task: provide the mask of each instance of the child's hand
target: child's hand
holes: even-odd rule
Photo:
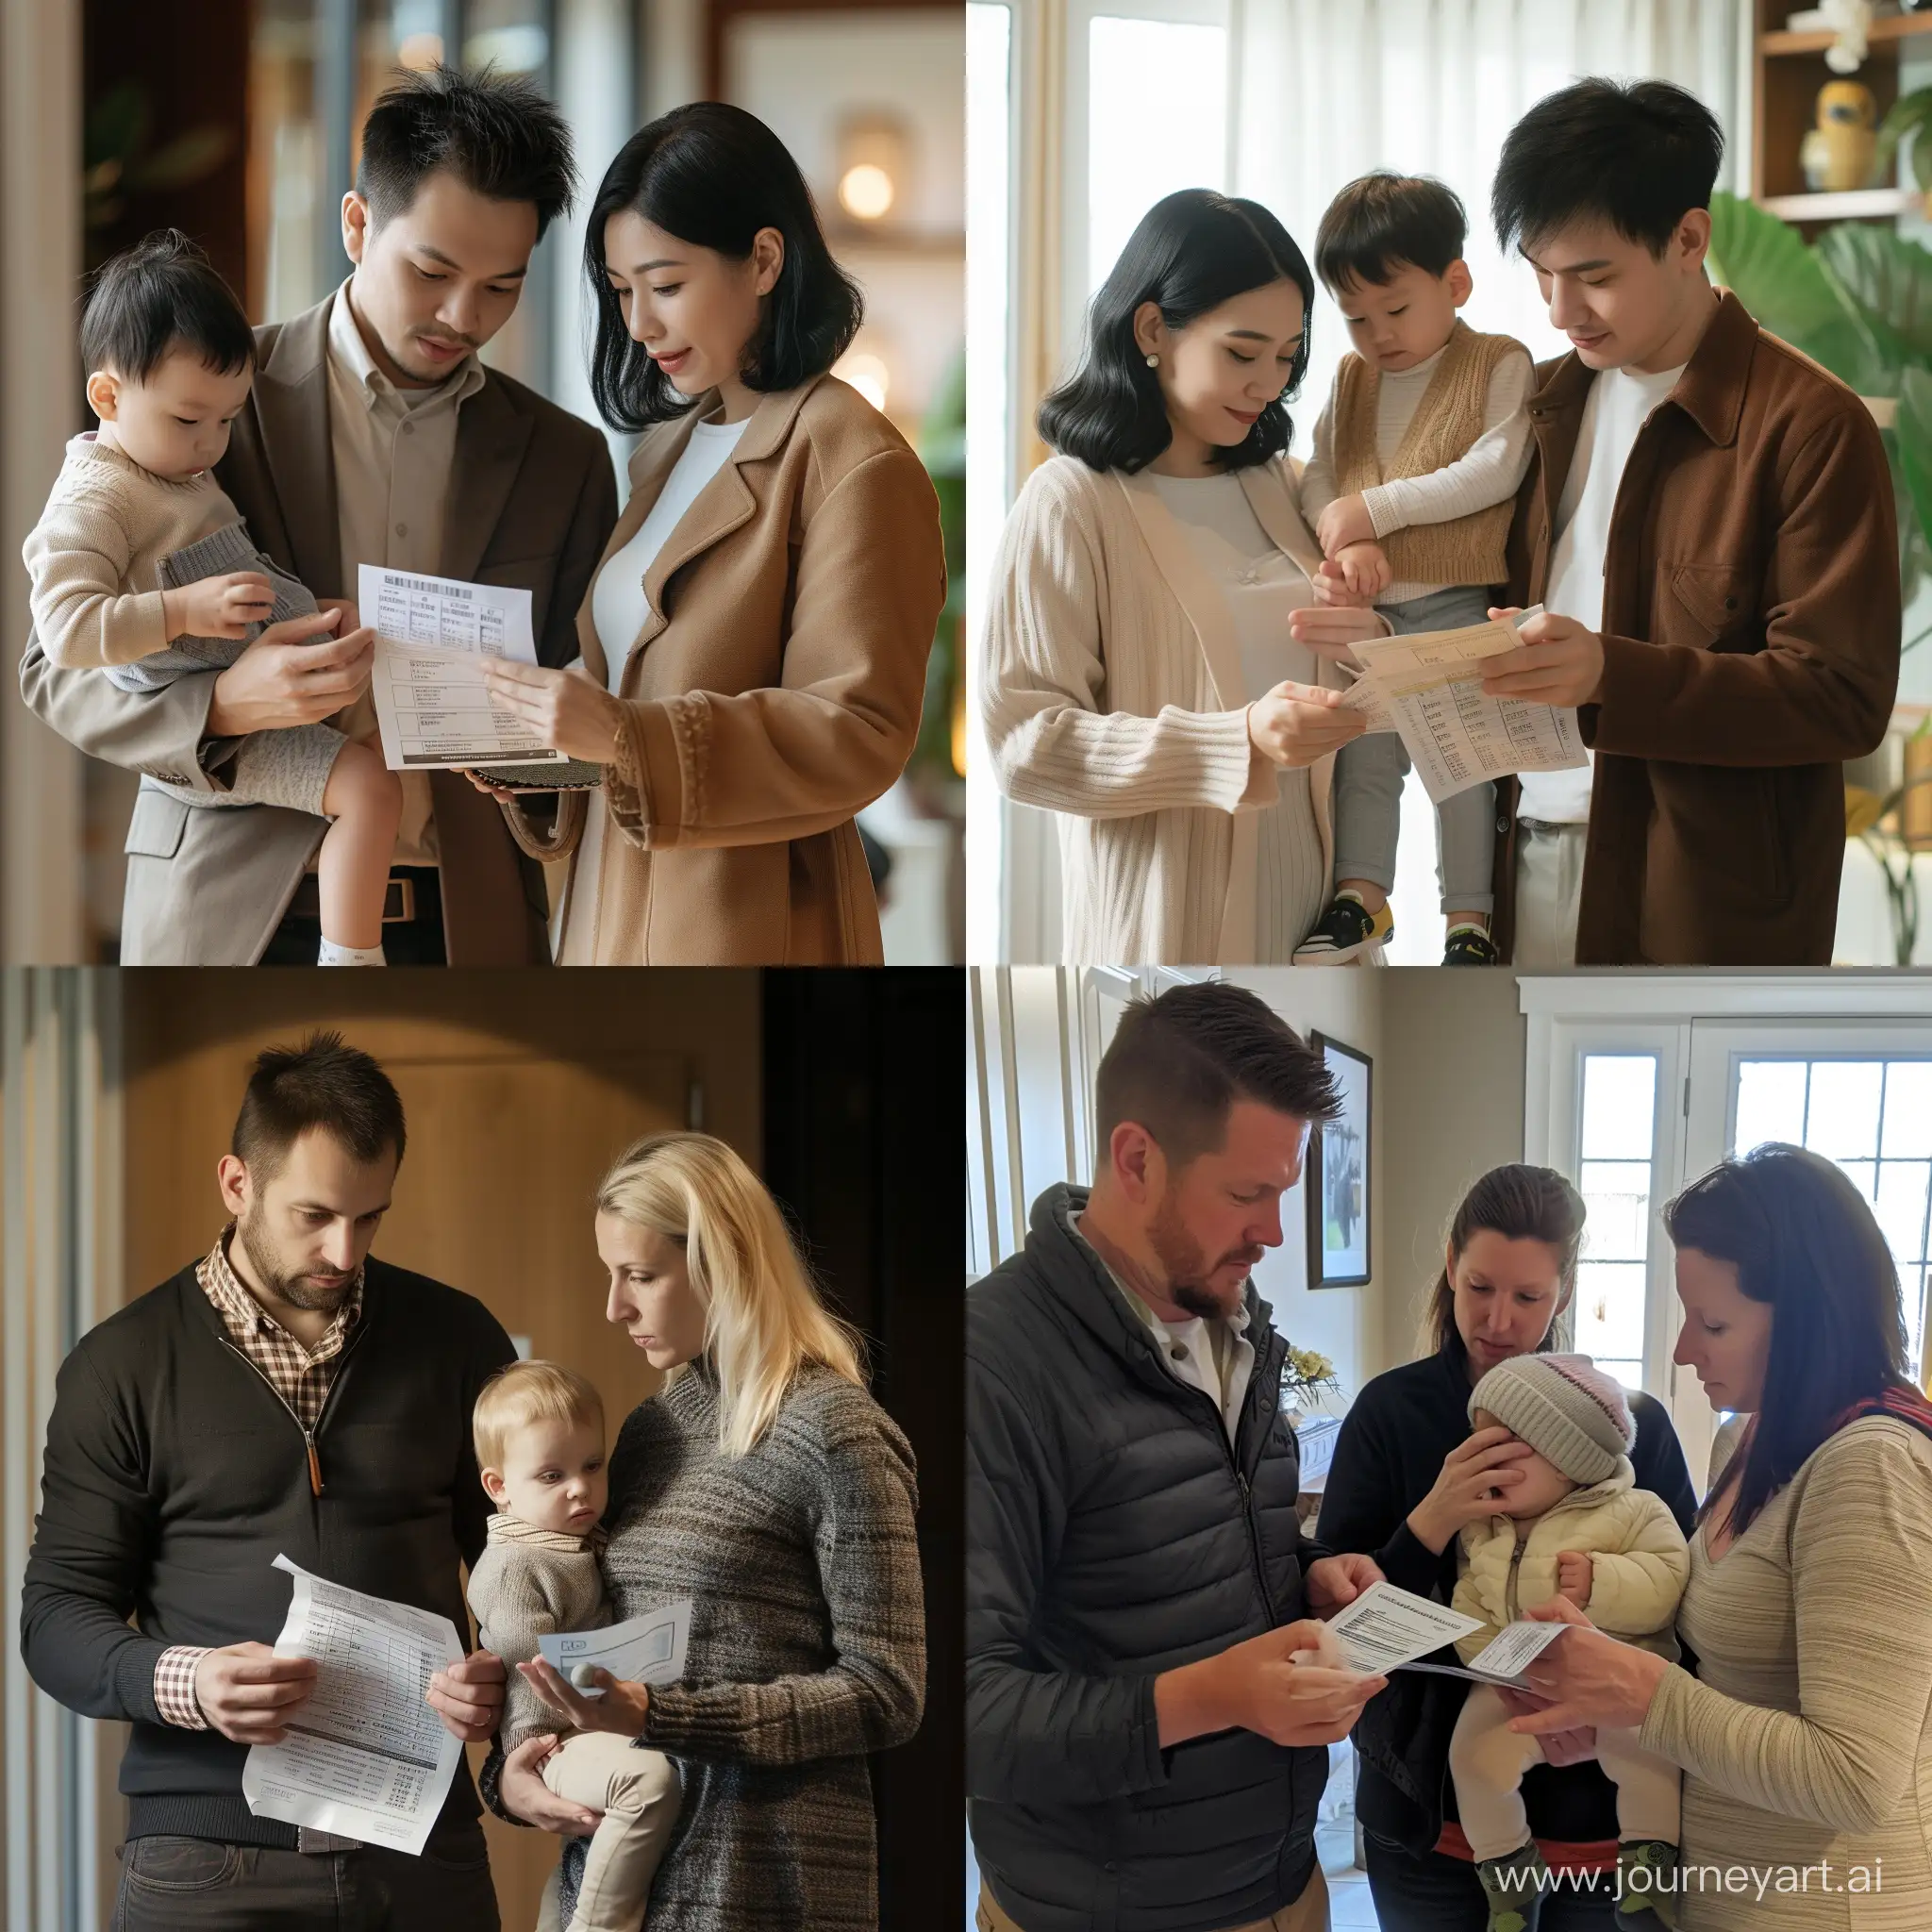
[[[1371,541],[1352,542],[1341,549],[1331,560],[1341,565],[1347,587],[1364,602],[1372,602],[1392,582],[1392,569],[1379,545]]]
[[[1580,1608],[1586,1607],[1589,1602],[1593,1579],[1592,1558],[1589,1554],[1571,1551],[1560,1552],[1557,1558],[1557,1578],[1559,1593]]]
[[[1373,596],[1360,596],[1350,587],[1346,573],[1341,563],[1332,559],[1324,559],[1310,580],[1318,604],[1341,608],[1363,608],[1374,603]]]
[[[245,637],[251,625],[267,621],[274,608],[275,591],[268,578],[259,573],[242,572],[203,579],[162,594],[169,641],[186,636],[237,640]]]
[[[1317,522],[1316,534],[1325,556],[1333,558],[1348,545],[1357,542],[1373,542],[1377,535],[1362,494],[1356,493],[1331,501],[1321,512]]]

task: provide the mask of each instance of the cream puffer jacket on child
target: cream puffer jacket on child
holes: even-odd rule
[[[1596,1627],[1675,1661],[1679,1654],[1672,1627],[1690,1573],[1689,1546],[1667,1505],[1656,1493],[1636,1488],[1632,1462],[1623,1456],[1611,1476],[1574,1491],[1541,1516],[1524,1524],[1502,1514],[1469,1524],[1460,1532],[1460,1561],[1451,1607],[1483,1621],[1482,1628],[1456,1641],[1457,1653],[1466,1664],[1510,1622],[1558,1594],[1557,1557],[1564,1551],[1582,1551],[1593,1557],[1591,1591],[1585,1613]]]

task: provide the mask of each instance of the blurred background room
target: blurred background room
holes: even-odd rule
[[[886,412],[920,452],[940,489],[954,568],[963,562],[964,208],[960,13],[948,0],[194,0],[159,8],[129,0],[8,0],[0,32],[0,244],[11,268],[0,291],[0,548],[8,575],[8,686],[27,631],[26,577],[18,557],[72,435],[89,425],[74,335],[84,272],[153,229],[176,225],[204,245],[258,324],[285,319],[317,302],[347,276],[337,209],[355,172],[361,119],[395,71],[449,61],[531,75],[561,105],[575,130],[586,205],[615,149],[645,121],[692,98],[726,99],[762,117],[796,157],[818,201],[835,252],[865,290],[867,323],[837,371]],[[9,695],[0,708],[0,957],[25,962],[112,962],[116,955],[125,832],[136,779],[71,749]],[[887,960],[905,965],[962,958],[963,794],[957,600],[941,620],[918,747],[904,779],[860,817],[890,863],[880,892]],[[590,420],[581,219],[557,224],[538,248],[526,294],[483,359]],[[611,438],[621,486],[629,440]]]

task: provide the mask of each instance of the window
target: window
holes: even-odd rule
[[[1633,1391],[1644,1387],[1657,1061],[1652,1055],[1590,1054],[1583,1056],[1577,1183],[1588,1209],[1574,1309],[1574,1345]]]

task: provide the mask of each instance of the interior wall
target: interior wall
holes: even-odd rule
[[[1376,1277],[1380,1322],[1379,1349],[1370,1374],[1414,1358],[1417,1323],[1440,1267],[1445,1227],[1468,1185],[1490,1167],[1523,1158],[1525,1024],[1519,1011],[1514,972],[1399,968],[1377,974],[1386,1077],[1378,1087],[1380,1165]]]

